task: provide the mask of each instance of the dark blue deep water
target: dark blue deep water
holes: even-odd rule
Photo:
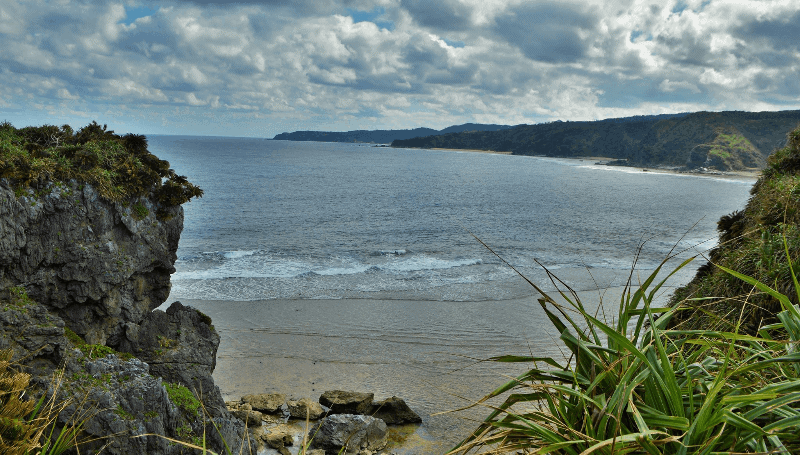
[[[753,180],[666,174],[594,165],[593,161],[564,160],[467,152],[379,148],[366,145],[277,141],[243,138],[151,136],[149,149],[206,191],[203,198],[185,204],[185,219],[170,299],[248,300],[365,298],[454,301],[500,300],[531,295],[533,291],[468,233],[468,229],[537,283],[547,282],[535,258],[579,290],[618,285],[624,281],[639,246],[646,239],[638,265],[643,270],[652,269],[674,248],[682,259],[714,246],[716,219],[744,205]],[[699,262],[677,277],[687,282]]]

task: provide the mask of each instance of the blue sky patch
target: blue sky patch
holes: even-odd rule
[[[126,18],[121,21],[120,22],[126,25],[132,24],[136,19],[144,17],[150,16],[157,12],[159,8],[155,8],[149,7],[142,6],[138,7],[126,7]]]
[[[461,48],[465,47],[465,43],[463,41],[459,41],[451,40],[446,38],[442,38],[443,41],[449,46],[456,48]]]
[[[363,11],[350,8],[346,8],[347,14],[351,16],[355,23],[362,22],[371,22],[375,24],[380,28],[384,28],[390,31],[394,31],[394,22],[385,20],[378,19],[385,14],[385,8],[377,7],[370,11]]]
[[[645,35],[645,32],[638,30],[633,30],[631,33],[630,42],[635,42],[637,38],[638,38],[643,35]],[[652,41],[653,38],[651,34],[648,33],[644,38],[647,41]]]

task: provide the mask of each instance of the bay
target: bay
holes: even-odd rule
[[[395,149],[358,144],[294,142],[246,138],[151,136],[149,149],[206,191],[204,197],[185,204],[185,222],[168,303],[178,299],[210,315],[222,338],[214,378],[226,398],[268,391],[315,397],[327,389],[374,391],[379,399],[398,394],[423,416],[423,424],[409,435],[409,453],[443,452],[470,430],[486,409],[454,414],[438,414],[474,401],[518,373],[522,365],[495,365],[477,360],[500,354],[561,356],[558,339],[536,301],[535,290],[473,237],[479,238],[523,274],[549,292],[554,289],[540,263],[580,293],[590,309],[611,311],[636,259],[634,279],[654,269],[667,255],[674,255],[671,265],[714,247],[718,217],[743,207],[755,180],[661,173],[596,165],[593,160],[571,160],[452,151]],[[673,277],[659,298],[662,303],[673,288],[688,281],[702,261],[696,261]]]

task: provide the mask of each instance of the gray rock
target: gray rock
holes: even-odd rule
[[[389,424],[422,423],[421,417],[416,413],[400,398],[394,396],[385,400],[378,402],[372,403],[372,411],[368,414],[380,419]]]
[[[265,413],[274,413],[278,412],[285,402],[287,397],[283,394],[271,393],[266,393],[262,394],[254,394],[246,395],[241,398],[241,401],[250,405],[255,410]]]
[[[203,398],[203,402],[207,412],[214,417],[229,417],[222,397],[212,378],[212,374],[216,365],[216,354],[220,339],[209,318],[195,309],[183,305],[179,302],[173,302],[166,312],[156,310],[146,315],[140,324],[126,323],[124,337],[118,346],[119,351],[129,352],[150,364],[151,375],[163,377],[164,381],[183,384]]]
[[[262,440],[269,446],[275,449],[279,449],[283,447],[292,446],[293,444],[293,434],[292,430],[284,425],[279,425],[275,427],[268,428],[262,436]]]
[[[65,425],[76,416],[86,420],[83,426],[85,436],[90,439],[97,439],[79,447],[81,453],[90,453],[105,446],[101,453],[113,455],[140,453],[167,455],[181,453],[181,447],[170,442],[166,437],[186,441],[200,437],[205,430],[208,447],[217,452],[223,451],[225,444],[237,450],[241,447],[245,433],[242,421],[227,417],[203,418],[201,409],[189,411],[171,399],[161,379],[151,375],[147,364],[136,358],[124,361],[113,355],[93,360],[86,359],[80,351],[74,349],[66,359],[64,381],[58,392],[58,401],[69,400],[69,404],[58,416],[59,426]],[[51,386],[48,392],[51,396],[54,390]],[[158,436],[141,436],[147,434]]]
[[[263,418],[262,413],[252,410],[239,409],[241,410],[237,410],[231,411],[231,415],[236,418],[242,421],[249,427],[255,427],[260,426]]]
[[[385,447],[387,443],[387,426],[383,421],[369,416],[346,414],[336,414],[324,418],[310,430],[309,434],[313,436],[311,444],[313,447],[323,449],[329,454],[339,453],[344,446],[347,453],[356,453],[362,450],[376,451]]]
[[[23,284],[31,298],[49,309],[89,343],[116,346],[123,334],[125,322],[139,323],[149,312],[163,303],[169,294],[170,280],[183,221],[183,210],[180,206],[162,207],[154,198],[143,197],[121,204],[104,201],[90,185],[73,182],[66,184],[48,183],[38,191],[28,190],[18,198],[7,179],[0,179],[0,290]],[[146,207],[149,214],[140,220],[133,217],[132,208],[136,203]],[[158,209],[166,210],[172,218],[165,221],[157,219],[155,214]]]
[[[34,382],[41,380],[45,383],[49,382],[49,377],[53,370],[58,368],[72,347],[64,335],[64,321],[59,317],[49,313],[45,306],[37,304],[28,304],[23,307],[7,304],[0,306],[0,349],[12,349],[12,358],[16,361],[23,362],[27,368],[27,372],[34,376]]]
[[[290,400],[286,402],[289,413],[292,418],[302,419],[317,420],[326,413],[320,404],[307,398],[302,398],[301,400],[297,401]]]
[[[319,403],[326,407],[330,408],[329,414],[370,414],[372,407],[372,402],[374,398],[374,394],[370,393],[361,393],[335,390],[325,392],[320,396]]]
[[[107,444],[103,454],[174,454],[184,450],[159,436],[131,437],[148,433],[184,440],[205,434],[209,448],[222,453],[226,444],[237,454],[246,436],[243,423],[229,414],[211,377],[214,368],[219,338],[207,317],[176,302],[166,313],[152,310],[164,302],[169,293],[170,280],[183,221],[181,206],[164,207],[151,195],[119,203],[104,202],[89,184],[45,182],[35,190],[27,189],[18,198],[8,181],[0,178],[0,301],[9,300],[9,287],[22,285],[36,304],[8,305],[6,312],[0,307],[0,348],[7,347],[35,375],[32,382],[44,394],[50,384],[46,378],[63,362],[66,374],[59,396],[75,400],[59,415],[58,422],[63,426],[81,407],[98,411],[84,415],[86,433],[101,439],[80,449],[87,454]],[[89,342],[136,354],[140,358],[124,362],[113,355],[102,359],[88,360],[63,335],[67,326]],[[208,416],[188,411],[172,402],[161,379],[183,385],[201,394]],[[147,214],[142,219],[134,215],[133,206],[145,206]],[[163,220],[155,217],[157,210],[167,215]]]

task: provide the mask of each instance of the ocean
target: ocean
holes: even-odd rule
[[[226,399],[266,390],[316,398],[323,390],[338,389],[374,392],[378,398],[399,395],[423,416],[424,422],[410,437],[420,444],[442,444],[426,451],[443,451],[467,432],[486,409],[462,416],[436,414],[477,399],[520,371],[518,364],[500,368],[478,360],[500,354],[561,355],[557,337],[535,300],[537,293],[507,263],[548,292],[555,290],[542,265],[599,308],[613,303],[636,261],[635,281],[673,255],[669,268],[716,245],[716,220],[746,204],[754,179],[674,174],[599,165],[592,161],[435,150],[397,149],[359,144],[296,142],[246,138],[151,136],[149,149],[205,191],[205,195],[184,205],[185,221],[168,303],[178,299],[210,314],[222,338],[214,377]],[[688,282],[703,261],[698,259],[673,277],[658,298],[663,303],[675,286]]]
[[[516,274],[472,237],[471,232],[534,281],[546,282],[536,260],[555,272],[561,269],[587,269],[600,276],[574,273],[573,287],[587,289],[624,281],[640,245],[644,244],[637,261],[640,269],[652,269],[672,251],[682,259],[713,247],[718,217],[744,206],[752,180],[665,174],[597,165],[593,161],[567,160],[480,153],[387,148],[350,144],[277,141],[239,138],[155,136],[150,139],[151,152],[169,161],[176,171],[204,189],[206,195],[185,205],[185,225],[179,248],[171,299],[209,299],[242,301],[297,298],[312,299],[358,298],[461,301],[500,300],[531,295],[534,290],[522,284]],[[680,278],[692,275],[689,268]]]

